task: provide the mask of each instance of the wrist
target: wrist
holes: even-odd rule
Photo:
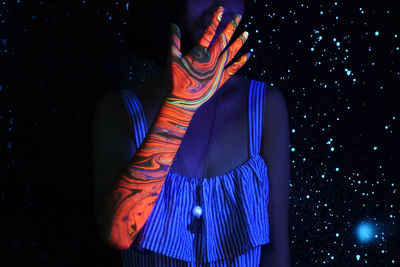
[[[163,102],[160,108],[159,113],[154,122],[154,126],[160,130],[160,131],[167,132],[176,136],[183,138],[184,135],[190,123],[192,118],[193,118],[194,112],[181,107],[180,105],[176,103],[176,98],[172,98],[166,97]]]
[[[175,109],[179,112],[183,112],[184,113],[188,116],[193,116],[196,111],[200,105],[201,104],[194,104],[193,101],[189,101],[173,95],[174,94],[169,93],[164,99],[163,103]]]

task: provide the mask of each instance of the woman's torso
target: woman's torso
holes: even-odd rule
[[[216,176],[227,172],[248,160],[249,156],[248,115],[248,99],[250,80],[237,76],[233,76],[205,103],[197,110],[191,121],[187,131],[171,166],[170,172],[181,174],[186,176],[199,178]],[[138,97],[142,104],[146,119],[147,124],[150,128],[152,122],[157,115],[158,110],[164,98],[164,94],[167,90],[165,85],[164,74],[158,74],[151,81],[145,82],[132,89]],[[217,101],[214,123],[213,120],[216,101]],[[207,147],[206,155],[202,154]]]
[[[260,155],[261,132],[266,88],[266,83],[242,79],[234,79],[220,90],[220,99],[217,112],[222,113],[216,117],[212,143],[209,148],[211,157],[216,157],[208,166],[199,165],[210,173],[194,175],[184,173],[178,163],[179,157],[173,162],[172,169],[168,174],[152,212],[136,239],[129,249],[121,253],[125,266],[136,266],[148,261],[148,266],[259,266],[261,246],[269,242],[269,229],[267,208],[269,196],[267,165]],[[165,83],[155,80],[133,89],[121,90],[129,121],[130,129],[134,134],[136,149],[140,146],[163,100],[162,90],[151,90]],[[207,141],[213,111],[214,99],[210,99],[197,112],[181,145],[183,157],[195,160],[200,158],[202,152],[193,153],[192,149],[204,150],[207,142],[199,143],[197,148],[189,146],[197,141],[200,136]],[[193,215],[194,208],[201,209],[200,217]]]

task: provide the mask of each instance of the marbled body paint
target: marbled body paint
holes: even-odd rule
[[[128,249],[134,240],[138,232],[142,228],[152,211],[170,168],[192,118],[196,110],[204,103],[248,60],[249,54],[244,55],[236,62],[229,67],[225,68],[247,39],[248,35],[245,31],[228,49],[221,54],[228,43],[241,18],[238,14],[227,26],[210,49],[208,48],[214,36],[222,16],[223,9],[221,6],[214,14],[211,22],[203,34],[197,46],[187,55],[183,57],[180,51],[180,30],[174,23],[172,27],[170,57],[169,61],[172,80],[172,90],[162,104],[156,117],[139,149],[133,157],[129,165],[116,182],[112,188],[109,201],[105,205],[109,215],[109,225],[107,231],[106,241],[113,249]]]

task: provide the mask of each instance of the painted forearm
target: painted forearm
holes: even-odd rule
[[[184,110],[173,104],[166,98],[163,102],[156,117],[140,147],[131,160],[126,169],[112,187],[105,204],[106,219],[108,223],[105,231],[107,244],[113,248],[121,250],[128,249],[147,220],[151,213],[164,183],[167,174],[183,139],[194,113],[193,111]]]
[[[105,219],[107,223],[103,232],[107,244],[116,249],[128,249],[147,220],[153,209],[166,177],[195,111],[211,97],[249,58],[249,54],[244,55],[236,62],[229,67],[225,68],[247,39],[248,33],[244,32],[226,51],[222,52],[228,43],[240,20],[241,16],[237,15],[226,27],[213,46],[209,47],[222,16],[223,7],[219,7],[200,39],[199,43],[188,55],[183,56],[180,50],[180,29],[172,23],[171,34],[171,45],[169,61],[172,81],[172,89],[162,104],[155,120],[140,147],[131,160],[128,167],[114,184],[108,198],[105,202]]]

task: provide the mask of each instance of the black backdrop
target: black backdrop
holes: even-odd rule
[[[399,173],[395,168],[398,158],[399,114],[395,94],[399,87],[399,32],[395,22],[399,15],[392,1],[254,1],[247,1],[247,15],[242,20],[251,36],[242,50],[243,54],[253,48],[253,57],[241,71],[242,75],[264,81],[280,89],[286,99],[289,113],[291,161],[290,202],[290,241],[292,264],[300,266],[391,266],[400,263],[397,250],[399,214]],[[0,75],[1,179],[0,183],[2,266],[120,266],[119,252],[111,250],[101,243],[94,228],[93,203],[93,181],[91,165],[91,122],[96,102],[103,93],[131,86],[149,76],[155,70],[149,62],[140,62],[122,48],[128,1],[2,1],[0,5]],[[356,227],[370,222],[370,239],[364,242]]]

